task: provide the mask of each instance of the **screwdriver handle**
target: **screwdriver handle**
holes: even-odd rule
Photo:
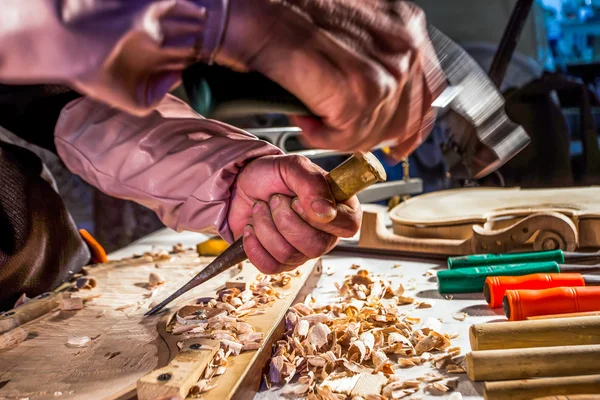
[[[464,293],[479,293],[483,291],[486,278],[493,276],[519,276],[537,273],[559,273],[560,269],[559,264],[555,262],[541,262],[537,263],[500,265],[477,267],[463,268],[451,270],[442,270],[437,273],[438,287],[439,294]]]
[[[504,295],[507,290],[536,290],[547,289],[557,287],[573,287],[586,285],[583,276],[578,273],[561,273],[557,274],[551,273],[540,273],[521,276],[491,276],[486,279],[484,287],[484,296],[486,300],[491,308],[501,308]]]
[[[600,287],[591,287],[581,286],[579,287],[562,287],[539,290],[510,290],[506,291],[503,303],[504,310],[507,317],[512,321],[516,321],[523,320],[529,317],[540,315],[563,314],[596,311],[600,311]]]
[[[479,266],[510,264],[516,264],[534,262],[546,262],[551,261],[562,264],[565,262],[564,252],[561,250],[553,250],[549,251],[530,252],[501,254],[479,254],[454,257],[448,257],[448,269],[454,269]]]

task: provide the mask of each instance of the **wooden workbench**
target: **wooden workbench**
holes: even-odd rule
[[[312,295],[320,302],[325,303],[336,296],[335,282],[342,282],[345,275],[349,273],[351,264],[358,264],[375,274],[380,274],[395,282],[403,282],[406,288],[408,281],[416,280],[417,290],[407,290],[407,294],[421,301],[425,300],[433,304],[432,308],[411,311],[411,315],[425,320],[430,317],[443,319],[443,331],[450,333],[459,333],[459,337],[453,340],[453,344],[461,347],[464,354],[470,350],[468,335],[469,326],[474,323],[481,323],[494,320],[506,320],[500,310],[490,310],[481,295],[462,295],[447,299],[437,294],[435,278],[423,276],[430,270],[438,270],[444,267],[436,260],[362,256],[355,254],[336,254],[323,257],[323,271],[332,266],[336,273],[330,276],[323,273]],[[177,243],[183,243],[185,247],[192,246],[204,240],[206,235],[190,233],[178,233],[165,229],[146,237],[121,250],[111,254],[110,258],[116,259],[130,256],[135,253],[139,254],[152,249],[151,247],[167,249]],[[465,399],[482,399],[483,385],[470,382],[465,374],[457,375],[461,379],[458,389]],[[400,370],[408,378],[421,376],[430,369],[424,365]],[[264,386],[257,395],[255,400],[268,400],[280,397],[277,389],[266,390]],[[420,393],[412,396],[407,399],[443,399],[449,396],[436,396]],[[470,315],[463,321],[453,320],[453,315],[460,310]],[[400,268],[391,268],[396,264],[401,264]]]
[[[102,296],[79,313],[90,318],[59,318],[55,312],[33,323],[35,340],[27,341],[8,354],[0,356],[0,389],[6,386],[5,393],[0,393],[0,400],[4,394],[12,395],[11,400],[24,397],[51,399],[56,397],[99,399],[108,396],[114,399],[116,387],[123,396],[131,392],[131,386],[157,363],[163,366],[167,360],[157,361],[156,355],[167,356],[172,353],[163,349],[156,328],[156,321],[140,319],[137,311],[121,307],[137,300],[147,289],[129,285],[125,294],[118,286],[101,288]],[[505,318],[488,308],[481,295],[447,299],[438,295],[433,271],[443,268],[439,260],[384,257],[377,258],[366,256],[364,252],[338,253],[324,257],[322,270],[328,272],[321,275],[313,289],[312,295],[321,305],[332,301],[337,293],[334,283],[341,283],[354,263],[376,275],[380,275],[395,286],[402,282],[408,295],[421,302],[428,301],[433,308],[415,309],[415,305],[405,305],[402,311],[425,322],[429,318],[440,318],[443,323],[442,332],[460,334],[453,342],[453,346],[460,346],[464,354],[469,351],[468,332],[470,324]],[[180,242],[187,248],[205,240],[208,236],[191,233],[178,233],[165,229],[148,236],[119,251],[112,253],[109,258],[116,260],[154,250],[168,250]],[[180,265],[167,263],[158,270],[168,282],[165,286],[174,285],[171,290],[196,273],[197,264]],[[102,339],[86,350],[72,349],[65,345],[66,337],[94,334]],[[463,373],[456,376],[461,379],[458,389],[466,399],[482,399],[483,386],[471,383]],[[121,271],[118,276],[131,284],[147,279],[147,267],[153,270],[158,267],[151,263],[145,267],[140,266]],[[396,371],[407,379],[423,376],[431,367],[424,365]],[[280,399],[282,392],[275,387],[269,390],[263,387],[254,398],[261,400]],[[114,341],[123,331],[127,331],[127,343],[118,345],[121,356],[113,358],[109,350],[114,350]],[[408,398],[413,399],[442,399],[448,397],[428,395],[420,392]],[[104,278],[112,276],[118,264],[102,266]],[[453,315],[460,310],[470,315],[463,321],[453,320]],[[39,364],[39,357],[47,359],[49,363]],[[135,357],[128,353],[134,348],[138,349]],[[55,368],[61,368],[60,373],[55,374]],[[19,392],[28,396],[14,396]],[[86,361],[82,371],[81,361]],[[29,380],[30,375],[39,378]]]

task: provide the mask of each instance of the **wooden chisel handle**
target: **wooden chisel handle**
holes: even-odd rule
[[[600,394],[575,394],[573,395],[555,395],[551,396],[539,397],[533,400],[600,400]]]
[[[497,382],[486,382],[484,393],[485,400],[529,400],[545,396],[549,396],[558,394],[567,395],[570,400],[576,399],[581,400],[577,395],[586,395],[590,393],[600,393],[600,375],[589,375],[585,376],[559,377],[522,380],[501,381]]]
[[[567,344],[572,345],[600,344],[600,316],[569,318],[544,320],[475,324],[470,327],[470,342],[472,350],[489,350],[560,346]]]
[[[580,346],[545,347],[516,349],[475,351],[468,353],[466,357],[467,367],[467,374],[472,381],[489,381],[551,377],[600,374],[600,345],[578,345]]]

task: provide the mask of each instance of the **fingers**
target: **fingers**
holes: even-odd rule
[[[327,233],[336,237],[342,237],[346,238],[353,237],[359,230],[362,218],[362,209],[357,198],[353,197],[345,202],[337,205],[337,212],[336,217],[331,223],[326,223],[310,222],[310,220],[303,209],[299,201],[292,201],[292,208],[299,217],[308,222],[315,229]]]
[[[281,264],[265,250],[255,233],[252,225],[247,225],[244,229],[243,233],[244,249],[247,256],[251,263],[255,266],[262,272],[266,274],[275,274],[294,269],[296,267]]]
[[[265,250],[278,262],[283,265],[285,264],[295,266],[300,265],[309,259],[299,251],[279,232],[272,215],[273,211],[269,208],[269,204],[259,201],[253,207],[253,227],[255,235]],[[270,203],[273,205],[279,203],[279,196],[274,196]],[[304,221],[301,222],[306,225]]]
[[[332,221],[336,216],[337,210],[335,206],[336,203],[325,177],[325,173],[322,169],[305,157],[297,156],[290,156],[283,158],[278,158],[279,166],[279,171],[283,180],[292,192],[295,193],[307,215],[310,220],[317,223],[327,223]]]
[[[311,259],[319,257],[328,252],[336,245],[338,240],[336,236],[317,229],[308,224],[293,208],[301,209],[298,199],[293,199],[286,196],[274,195],[268,204],[264,202],[257,202],[253,208],[252,225],[247,225],[244,229],[244,248],[249,259],[261,272],[272,274],[291,270]],[[337,227],[342,232],[348,231],[348,226]],[[346,215],[344,211],[339,215]],[[349,208],[345,205],[339,205],[344,207]]]
[[[314,228],[299,216],[292,208],[292,204],[293,200],[289,197],[276,195],[272,197],[270,204],[271,214],[275,225],[278,231],[287,242],[307,258],[316,258],[328,252],[335,244],[337,240],[335,236]]]

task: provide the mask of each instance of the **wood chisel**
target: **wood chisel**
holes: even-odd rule
[[[593,287],[582,286],[578,287],[562,287],[540,290],[510,290],[506,291],[503,301],[503,307],[505,314],[510,321],[520,321],[532,316],[543,315],[576,313],[583,312],[600,311],[600,287]]]
[[[539,290],[560,287],[600,286],[600,276],[588,275],[583,275],[579,273],[540,273],[521,276],[496,276],[488,277],[485,282],[483,291],[485,299],[491,308],[500,308],[506,291],[511,290]]]
[[[517,264],[535,262],[542,262],[551,261],[559,263],[576,263],[596,260],[600,260],[600,252],[583,253],[569,252],[565,252],[561,250],[551,250],[549,251],[526,252],[516,253],[494,254],[477,254],[448,258],[448,269],[452,269],[481,266],[490,265]]]
[[[472,351],[483,350],[490,350],[516,348],[563,346],[567,343],[571,345],[577,345],[600,344],[600,316],[589,316],[587,317],[569,317],[558,319],[553,319],[529,321],[511,321],[499,323],[491,322],[471,325],[469,332],[469,339]]]
[[[384,168],[375,156],[370,153],[357,153],[327,174],[326,178],[336,202],[343,202],[376,182],[386,181],[386,174]],[[148,312],[145,316],[154,315],[172,301],[188,291],[230,268],[247,259],[243,245],[243,238],[237,240],[197,275],[182,287]]]
[[[473,267],[438,271],[437,276],[439,293],[443,294],[462,293],[477,293],[483,292],[486,279],[492,276],[520,276],[538,273],[584,272],[595,272],[600,271],[600,265],[559,264],[555,262],[537,262],[539,263],[497,265],[493,266]]]

